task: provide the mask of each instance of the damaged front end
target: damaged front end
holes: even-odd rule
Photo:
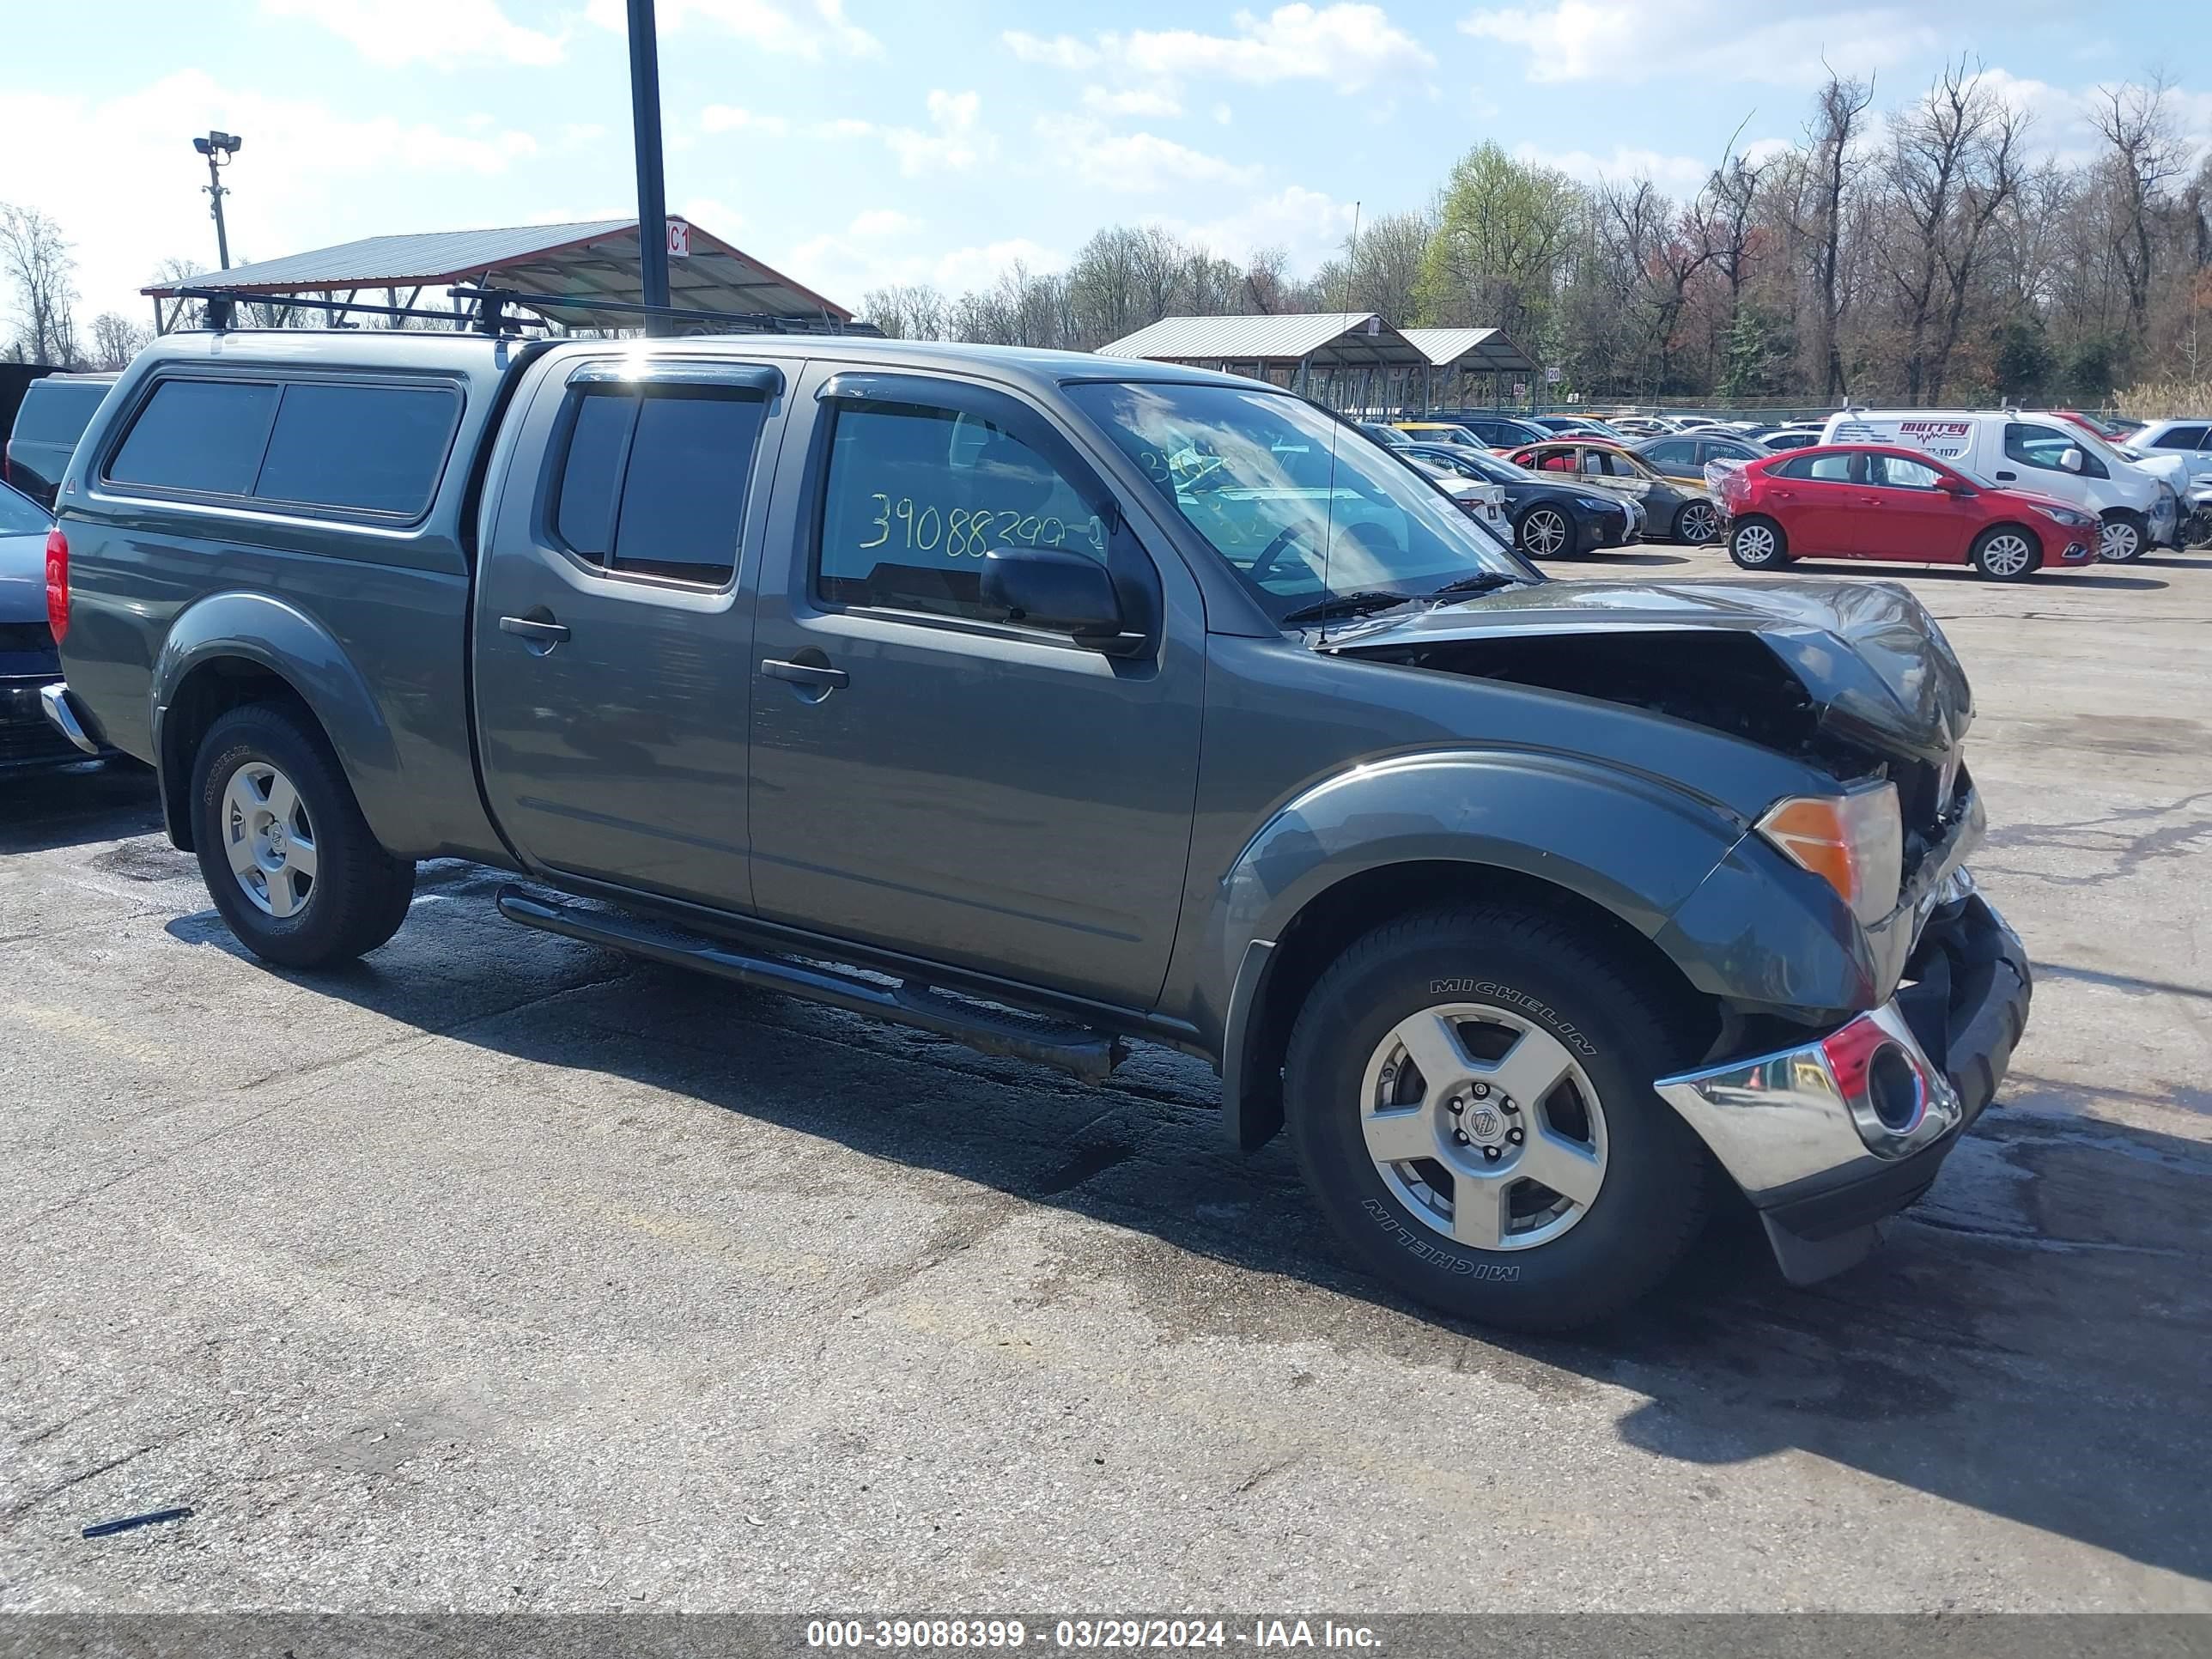
[[[1933,618],[1895,584],[1783,581],[1711,584],[1542,583],[1345,632],[1328,647],[1346,654],[1596,699],[1707,728],[1798,761],[1835,785],[1771,801],[1736,802],[1746,832],[1657,936],[1677,962],[1729,963],[1751,915],[1773,937],[1800,939],[1803,948],[1765,952],[1756,982],[1705,983],[1723,1018],[1723,1034],[1705,1066],[1655,1083],[1757,1208],[1785,1275],[1806,1284],[1850,1266],[1872,1248],[1881,1222],[1924,1191],[1949,1148],[1993,1096],[2027,1021],[2032,977],[2021,941],[1975,890],[1965,862],[1984,835],[1984,810],[1961,755],[1973,708],[1966,677]]]

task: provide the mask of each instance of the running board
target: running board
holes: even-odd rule
[[[521,925],[762,989],[783,993],[956,1040],[982,1052],[1051,1066],[1091,1081],[1103,1080],[1127,1055],[1122,1041],[1080,1026],[1060,1024],[951,996],[909,981],[892,987],[774,957],[749,954],[720,941],[669,926],[537,896],[508,884],[497,892],[496,905],[502,916]]]

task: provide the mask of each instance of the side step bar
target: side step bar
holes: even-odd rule
[[[507,884],[497,892],[496,905],[503,917],[522,925],[671,965],[694,969],[757,988],[783,993],[957,1040],[981,1052],[1051,1066],[1091,1081],[1103,1080],[1127,1055],[1123,1042],[1080,1026],[1058,1024],[960,999],[908,981],[892,988],[828,969],[738,950],[726,943],[668,926],[544,897]]]

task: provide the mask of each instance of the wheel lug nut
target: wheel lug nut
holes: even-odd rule
[[[1493,1163],[1498,1161],[1502,1156],[1500,1149],[1492,1146],[1483,1148],[1483,1154],[1486,1160]]]
[[[1455,1144],[1463,1146],[1470,1143],[1470,1138],[1464,1130],[1454,1130],[1453,1138]]]
[[[1510,1144],[1518,1145],[1522,1143],[1525,1138],[1523,1130],[1518,1125],[1509,1128],[1506,1133],[1506,1139]]]
[[[1477,1082],[1473,1085],[1472,1091],[1474,1098],[1479,1100],[1487,1098],[1491,1092],[1490,1085],[1482,1082]]]
[[[1463,1113],[1466,1103],[1462,1098],[1454,1097],[1448,1102],[1448,1109],[1453,1115],[1457,1115]]]
[[[1521,1109],[1510,1097],[1501,1099],[1500,1110],[1507,1115],[1517,1115]]]

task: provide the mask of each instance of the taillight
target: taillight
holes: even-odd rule
[[[45,548],[46,592],[48,623],[57,645],[63,641],[67,630],[70,608],[69,547],[64,533],[58,526],[49,532]]]

